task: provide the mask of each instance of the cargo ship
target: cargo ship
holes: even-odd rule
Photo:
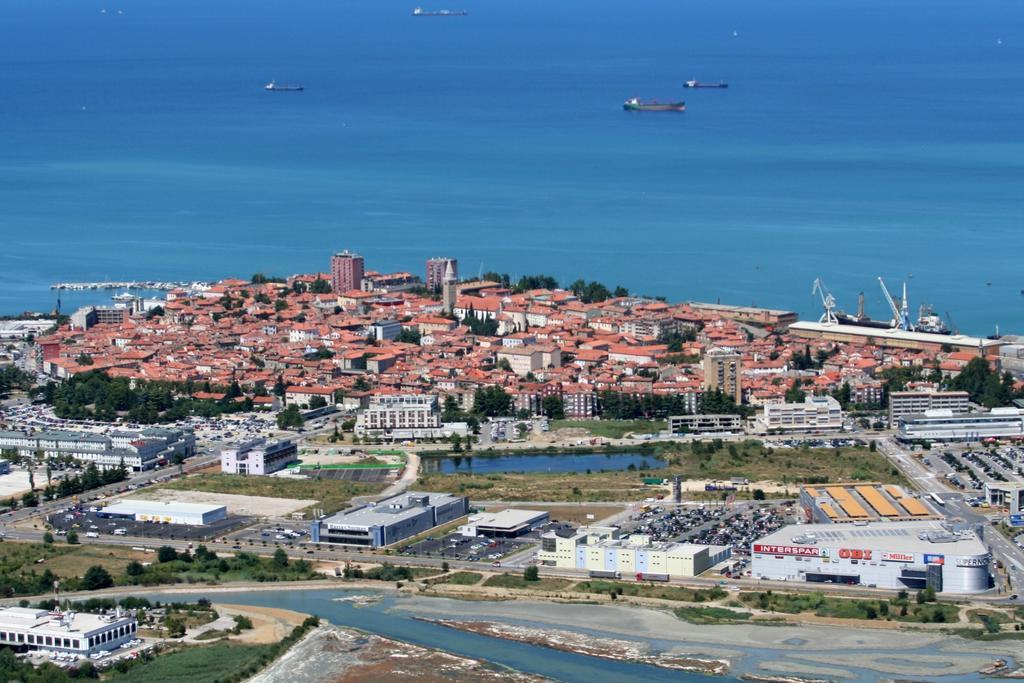
[[[687,88],[722,88],[720,89],[728,88],[728,84],[723,81],[716,83],[703,83],[695,79],[684,81],[684,87]]]
[[[449,10],[445,9],[434,11],[426,11],[418,7],[413,10],[412,15],[415,16],[468,16],[468,11],[462,10]]]
[[[287,91],[291,92],[296,91],[303,91],[305,86],[290,84],[278,84],[274,81],[272,81],[263,87],[268,91]]]
[[[655,101],[645,102],[638,98],[634,97],[625,101],[623,107],[625,111],[669,111],[682,112],[686,110],[685,102],[681,101],[680,102],[660,103]]]

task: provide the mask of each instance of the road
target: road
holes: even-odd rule
[[[996,587],[1000,595],[1019,593],[1024,584],[1024,553],[996,529],[992,525],[992,520],[966,503],[963,494],[952,491],[945,485],[945,479],[928,468],[889,438],[879,441],[879,451],[894,463],[915,488],[924,493],[938,495],[944,502],[947,514],[952,518],[960,518],[966,522],[980,525],[984,530],[983,542],[987,545],[994,557],[1002,562],[1006,571],[1007,585]]]

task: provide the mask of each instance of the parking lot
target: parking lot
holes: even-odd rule
[[[974,447],[947,448],[920,452],[919,457],[923,465],[944,478],[950,486],[963,492],[968,495],[968,502],[976,506],[981,504],[980,497],[985,483],[1024,481],[1024,448],[1016,446],[1003,446],[996,448],[986,449]]]
[[[119,536],[160,540],[185,540],[204,541],[223,536],[251,522],[251,518],[239,516],[231,516],[208,525],[198,526],[137,521],[126,519],[113,519],[102,517],[98,509],[79,505],[70,507],[47,517],[47,522],[53,527],[55,535],[63,536],[73,528],[80,537],[89,538],[100,538],[106,536]]]
[[[751,543],[758,538],[777,530],[786,524],[795,521],[795,510],[791,504],[762,504],[758,505],[748,505],[738,508],[691,506],[668,509],[659,506],[634,516],[631,521],[623,526],[624,532],[649,535],[653,541],[678,542],[731,546],[735,555],[748,555]]]
[[[438,538],[430,537],[408,546],[402,551],[402,555],[409,556],[444,558],[458,560],[498,562],[505,557],[532,546],[536,542],[524,538],[510,539],[493,539],[482,537],[465,537],[457,533]]]

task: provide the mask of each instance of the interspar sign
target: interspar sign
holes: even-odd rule
[[[896,562],[913,563],[915,560],[915,555],[911,553],[891,552],[884,552],[880,554],[883,561]]]
[[[811,557],[820,557],[820,548],[807,546],[794,546],[776,545],[756,544],[752,547],[754,553],[777,555],[804,556]]]

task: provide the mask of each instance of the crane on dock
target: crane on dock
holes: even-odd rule
[[[831,324],[838,324],[839,322],[835,313],[836,305],[836,299],[828,289],[821,277],[817,277],[814,281],[812,289],[812,295],[817,294],[820,296],[824,310],[824,312],[819,320],[820,323]]]
[[[902,297],[898,306],[886,286],[882,277],[878,277],[879,282],[885,299],[889,305],[893,315],[893,327],[905,331],[910,330],[909,309],[907,298],[906,283],[903,282]]]

